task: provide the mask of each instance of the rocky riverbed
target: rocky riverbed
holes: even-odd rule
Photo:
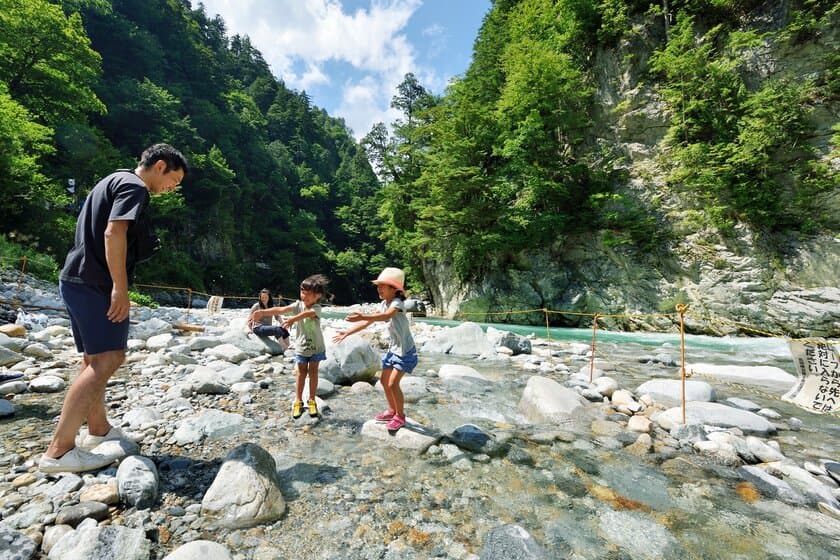
[[[61,307],[54,286],[29,279],[18,295],[16,282],[6,278],[0,286],[0,300],[23,299],[29,326],[6,325],[0,335],[0,374],[22,373],[22,378],[0,384],[0,558],[268,560],[292,558],[352,559],[725,558],[837,558],[840,554],[838,417],[815,415],[777,399],[792,381],[783,348],[755,351],[734,342],[731,352],[698,346],[688,354],[707,374],[689,380],[688,426],[680,422],[677,348],[665,343],[608,343],[600,344],[590,384],[589,344],[572,341],[548,341],[464,324],[453,328],[415,322],[412,328],[422,356],[414,374],[403,379],[410,425],[392,434],[370,419],[386,405],[375,376],[386,334],[382,325],[329,348],[318,389],[321,417],[292,420],[293,354],[244,332],[245,310],[201,310],[133,308],[129,356],[105,394],[110,416],[131,438],[100,451],[122,456],[112,467],[89,474],[44,475],[35,467],[52,434],[66,387],[77,373],[78,361],[65,314],[37,307]],[[327,336],[345,323],[338,317],[324,320]],[[203,333],[176,329],[178,322],[201,326]],[[735,365],[751,372],[730,383]]]

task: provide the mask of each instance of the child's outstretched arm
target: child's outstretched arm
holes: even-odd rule
[[[296,322],[306,318],[313,317],[317,317],[318,315],[313,309],[308,309],[298,314],[284,319],[282,323],[282,327],[288,329]],[[288,308],[294,307],[290,305],[286,307]]]
[[[338,343],[342,341],[347,337],[366,328],[374,322],[379,321],[389,321],[399,310],[390,306],[385,312],[368,314],[356,313],[349,314],[345,319],[350,322],[359,322],[360,324],[346,330],[338,332],[333,338],[333,342]]]
[[[293,304],[286,306],[278,306],[270,308],[264,309],[259,309],[252,312],[249,317],[249,322],[256,321],[266,316],[273,316],[280,315],[292,309],[293,308]]]

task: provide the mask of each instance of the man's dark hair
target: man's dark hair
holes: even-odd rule
[[[153,166],[156,162],[161,160],[165,162],[166,166],[165,172],[176,170],[182,170],[186,176],[188,169],[188,164],[186,159],[182,153],[170,145],[163,143],[158,143],[147,148],[142,154],[139,162],[140,166],[147,169]]]

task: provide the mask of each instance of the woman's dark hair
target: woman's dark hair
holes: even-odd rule
[[[406,299],[406,295],[404,291],[402,290],[396,290],[394,297],[396,299],[400,299],[401,301],[405,301]]]
[[[269,289],[261,289],[260,295],[264,293],[268,295],[268,300],[267,304],[263,304],[261,298],[258,298],[258,302],[261,308],[264,309],[274,307],[274,302],[273,297]]]
[[[186,176],[188,169],[188,164],[186,159],[182,153],[170,145],[163,143],[159,143],[149,147],[142,153],[139,164],[143,168],[147,169],[151,167],[158,161],[164,161],[166,165],[165,172],[178,170],[182,170]]]
[[[322,299],[327,299],[331,301],[332,295],[327,293],[326,288],[330,282],[328,278],[321,274],[316,274],[308,277],[303,280],[300,285],[300,290],[320,294]]]

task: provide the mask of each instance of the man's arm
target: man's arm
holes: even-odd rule
[[[120,322],[126,319],[129,315],[130,302],[128,296],[128,277],[126,267],[127,243],[127,232],[130,222],[126,220],[109,221],[105,231],[105,255],[108,268],[113,284],[111,296],[111,303],[107,313],[107,318],[113,322]]]

